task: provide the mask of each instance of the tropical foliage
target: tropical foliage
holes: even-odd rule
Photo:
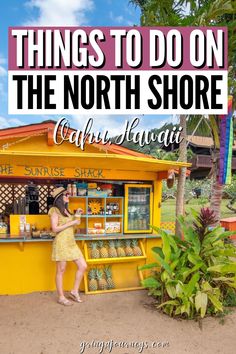
[[[235,213],[236,213],[236,179],[236,175],[233,175],[232,179],[232,183],[229,185],[225,186],[224,191],[225,192],[227,197],[229,200],[228,204],[227,205],[228,209]]]
[[[207,0],[132,0],[130,2],[140,7],[141,13],[140,21],[142,26],[227,26],[228,30],[228,88],[229,94],[233,95],[233,107],[235,107],[236,87],[236,0],[217,0],[215,1]],[[213,163],[212,170],[212,179],[211,206],[216,212],[216,223],[219,223],[220,217],[220,206],[222,198],[223,188],[218,182],[219,154],[220,142],[219,117],[216,115],[210,115],[207,121],[207,125],[212,136],[214,144],[214,148],[212,151],[212,159]],[[178,215],[180,210],[183,210],[184,198],[184,190],[185,174],[180,169],[178,190],[176,204],[176,215]],[[185,144],[182,144],[181,150],[184,157],[186,147]],[[185,126],[187,117],[182,117],[182,125]],[[177,233],[179,234],[179,223],[176,222]],[[200,117],[194,117],[194,125],[199,119]],[[206,126],[206,120],[202,120],[202,125]]]
[[[209,180],[210,179],[194,180],[187,179],[185,185],[185,194],[184,192],[185,203],[187,204],[189,203],[191,199],[196,198],[199,200],[199,204],[203,205],[208,202],[210,197],[211,191]],[[175,199],[176,197],[177,186],[175,182],[172,188],[168,188],[166,181],[163,181],[163,201],[167,200],[169,195],[171,199]],[[196,193],[196,190],[200,190],[200,192],[199,197]]]
[[[204,317],[208,314],[212,315],[224,312],[224,304],[230,303],[235,305],[236,293],[236,249],[234,245],[224,242],[233,232],[225,232],[222,227],[210,228],[215,221],[215,217],[214,212],[207,208],[203,208],[199,214],[193,211],[190,220],[180,216],[179,220],[184,237],[184,239],[180,239],[174,235],[171,235],[161,229],[154,227],[161,237],[163,242],[162,247],[154,247],[152,250],[157,262],[140,267],[141,270],[151,270],[151,274],[142,281],[142,285],[149,289],[149,294],[155,298],[157,308],[170,316],[188,318]]]

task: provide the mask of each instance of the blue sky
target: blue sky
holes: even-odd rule
[[[131,26],[139,24],[140,10],[129,3],[129,0],[28,0],[22,1],[16,0],[0,1],[0,12],[1,16],[0,35],[1,40],[0,49],[0,129],[12,126],[40,122],[47,119],[59,119],[60,115],[50,116],[34,115],[16,116],[8,115],[7,79],[8,41],[7,35],[9,26],[37,25],[42,26],[70,26]],[[111,135],[118,134],[123,126],[126,119],[131,119],[131,116],[108,115],[101,116],[93,116],[95,125],[93,129],[100,130],[105,128],[109,130]],[[166,121],[175,121],[175,117],[169,116],[145,115],[140,117],[140,122],[139,129],[149,129],[160,126]],[[78,114],[68,117],[72,126],[76,128],[81,128],[89,116]]]

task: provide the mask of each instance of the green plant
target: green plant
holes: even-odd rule
[[[141,270],[147,269],[151,270],[151,274],[142,281],[142,285],[149,289],[149,295],[154,296],[157,301],[157,307],[170,316],[180,316],[186,318],[204,317],[207,314],[213,315],[224,311],[224,301],[227,297],[231,288],[231,298],[235,294],[236,286],[236,263],[234,259],[236,256],[236,249],[234,245],[225,243],[224,240],[230,236],[233,232],[224,232],[223,228],[219,227],[211,228],[215,221],[214,213],[209,208],[202,208],[199,214],[192,209],[190,218],[179,217],[179,219],[184,239],[180,239],[174,235],[171,235],[159,228],[153,227],[160,235],[162,239],[162,247],[155,247],[152,249],[157,262],[140,267]]]
[[[226,291],[225,297],[224,298],[223,305],[227,307],[235,307],[236,305],[236,293],[233,288],[228,288]]]

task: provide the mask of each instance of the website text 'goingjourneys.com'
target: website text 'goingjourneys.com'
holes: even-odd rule
[[[170,345],[169,341],[157,341],[159,340],[153,341],[116,341],[112,340],[106,341],[93,340],[89,342],[84,341],[80,342],[80,354],[87,353],[92,353],[91,348],[94,353],[98,353],[101,354],[106,352],[111,353],[116,353],[124,348],[125,352],[122,352],[122,354],[126,353],[130,353],[130,349],[133,352],[143,353],[148,349],[153,349],[153,353],[160,349],[164,349],[169,347]]]

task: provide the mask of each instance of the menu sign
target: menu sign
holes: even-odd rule
[[[84,168],[68,168],[60,167],[38,166],[30,166],[26,165],[20,166],[8,164],[0,164],[0,175],[7,176],[21,176],[41,178],[45,177],[48,178],[54,177],[53,178],[59,177],[58,178],[66,177],[65,178],[69,177],[80,178],[88,178],[105,179],[104,169]]]

